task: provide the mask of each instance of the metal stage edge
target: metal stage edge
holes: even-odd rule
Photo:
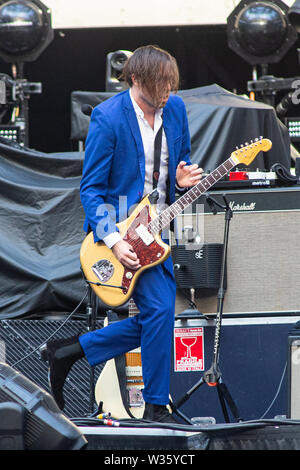
[[[294,420],[283,418],[267,420],[255,420],[246,422],[219,424],[210,424],[202,426],[178,425],[178,429],[157,423],[154,427],[132,427],[124,425],[124,427],[92,426],[77,426],[88,442],[86,450],[93,450],[104,451],[103,455],[108,456],[110,451],[126,452],[126,455],[133,455],[137,451],[147,451],[140,463],[145,463],[150,455],[165,455],[167,451],[171,456],[175,454],[189,456],[193,455],[197,458],[198,451],[209,450],[224,450],[228,451],[237,450],[243,451],[248,450],[300,450],[300,420]],[[152,463],[162,463],[153,458]]]

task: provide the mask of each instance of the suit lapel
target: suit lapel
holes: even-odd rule
[[[125,114],[129,124],[136,146],[137,152],[140,171],[143,183],[145,179],[145,156],[144,151],[143,144],[138,123],[134,109],[128,91],[124,96],[124,108]]]

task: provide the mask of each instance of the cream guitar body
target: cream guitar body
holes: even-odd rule
[[[155,234],[151,234],[145,229],[150,221],[157,216],[156,210],[150,201],[149,196],[146,196],[135,209],[132,213],[129,218],[117,224],[121,237],[134,247],[134,249],[140,261],[141,267],[137,270],[131,270],[126,268],[117,260],[112,251],[102,242],[94,243],[93,232],[89,233],[82,243],[80,253],[80,260],[82,268],[86,278],[91,284],[94,291],[105,304],[113,307],[122,305],[127,302],[131,298],[134,287],[141,273],[146,269],[161,263],[170,255],[170,247],[162,241],[159,233]]]
[[[102,402],[102,408],[103,412],[111,413],[112,416],[117,419],[128,419],[132,417],[142,419],[144,411],[144,402],[142,394],[143,384],[141,356],[141,350],[138,348],[125,354],[125,371],[123,371],[126,377],[126,383],[123,384],[124,388],[123,393],[126,397],[129,410],[132,416],[129,415],[123,402],[115,359],[107,361],[96,383],[95,390],[95,398],[98,405]],[[131,298],[129,304],[129,317],[134,316],[140,312]],[[107,326],[107,319],[105,319],[104,327]]]
[[[124,406],[121,393],[115,361],[112,359],[107,362],[102,371],[96,383],[95,390],[95,398],[98,405],[102,402],[103,403],[102,408],[103,412],[110,413],[113,418],[120,419],[128,419],[132,417],[127,412]],[[136,393],[136,406],[130,406],[129,409],[134,418],[142,419],[144,411],[144,403],[141,397],[141,390],[137,389],[136,391],[132,389],[132,394]]]

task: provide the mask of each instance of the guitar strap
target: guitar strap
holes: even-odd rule
[[[135,418],[132,414],[129,407],[128,398],[127,385],[126,370],[126,366],[125,355],[119,355],[119,356],[114,357],[117,374],[122,401],[125,409],[130,418]]]
[[[156,135],[154,143],[154,158],[153,179],[153,189],[156,189],[158,183],[160,172],[160,168],[161,152],[162,140],[163,126],[162,124]]]
[[[135,419],[131,412],[129,407],[127,387],[126,366],[126,362],[125,355],[124,354],[114,357],[116,369],[119,384],[119,388],[121,395],[123,405],[129,417]],[[121,321],[118,316],[114,311],[110,310],[107,312],[108,324],[116,322]]]
[[[163,124],[162,124],[156,135],[154,143],[154,159],[153,182],[153,189],[156,189],[158,183],[160,172],[161,149],[162,144]],[[166,184],[166,202],[169,206],[170,201],[169,200],[169,195],[170,183],[169,176],[168,176]],[[174,220],[172,220],[170,224],[170,229],[173,233],[174,231]]]

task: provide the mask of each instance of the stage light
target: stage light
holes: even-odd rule
[[[6,62],[15,64],[33,61],[41,54],[53,39],[54,34],[51,25],[51,15],[50,11],[43,3],[38,0],[12,0],[8,1],[0,1],[0,55]]]
[[[39,0],[12,0],[6,1],[0,0],[0,58],[11,64],[12,77],[2,73],[0,79],[1,98],[0,107],[2,108],[1,123],[2,127],[1,132],[5,138],[7,134],[5,132],[13,131],[15,139],[20,145],[28,146],[29,142],[28,135],[28,102],[32,93],[41,93],[41,83],[29,83],[23,76],[24,63],[36,60],[53,39],[54,35],[51,24],[51,14],[49,9]]]
[[[229,16],[227,21],[228,46],[249,63],[253,65],[276,63],[280,61],[297,39],[297,33],[291,24],[288,15],[288,6],[280,0],[270,1],[260,1],[242,0]]]
[[[289,10],[288,15],[289,18],[291,23],[298,33],[300,32],[300,1],[298,0],[296,0]]]
[[[106,63],[106,87],[105,92],[117,92],[122,91],[128,88],[128,86],[126,82],[120,80],[120,76],[123,69],[126,61],[132,54],[132,52],[125,50],[120,50],[107,54]]]

